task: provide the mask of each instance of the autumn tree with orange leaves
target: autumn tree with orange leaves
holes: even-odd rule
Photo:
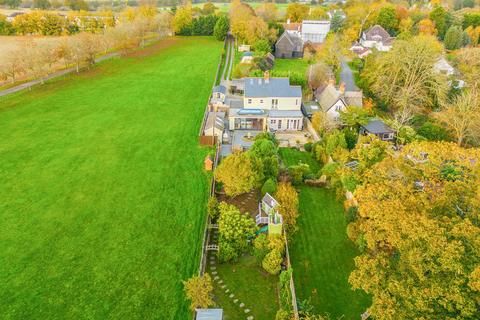
[[[355,195],[358,202],[358,214],[349,226],[349,236],[365,250],[355,260],[356,267],[348,279],[355,289],[362,289],[372,296],[371,314],[376,320],[397,319],[477,319],[480,301],[480,149],[463,149],[453,143],[441,142],[422,142],[409,144],[396,156],[389,156],[366,172],[364,184],[357,188]]]

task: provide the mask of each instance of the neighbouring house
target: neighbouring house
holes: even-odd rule
[[[369,48],[367,48],[362,45],[358,42],[355,42],[350,49],[353,53],[355,53],[358,57],[362,59],[372,53],[372,50]]]
[[[248,51],[249,52],[244,52],[241,61],[241,63],[249,64],[253,63],[254,57],[252,52]]]
[[[461,89],[465,87],[466,85],[465,81],[459,78],[460,76],[459,72],[449,63],[445,57],[442,57],[438,59],[434,65],[434,69],[437,73],[442,74],[448,77],[449,78],[448,83],[450,86],[456,89]]]
[[[323,43],[330,29],[330,21],[326,20],[304,20],[301,24],[297,23],[291,23],[288,20],[284,27],[285,31],[284,32],[277,41],[275,48],[275,56],[278,58],[299,58],[303,56],[304,47],[306,44],[317,45]]]
[[[205,122],[204,130],[203,134],[206,136],[210,136],[223,137],[223,132],[225,128],[225,112],[218,112],[210,111],[207,116],[207,118]]]
[[[249,45],[243,44],[239,46],[238,49],[239,52],[247,52],[251,51],[251,46]]]
[[[303,20],[301,28],[301,37],[304,43],[309,42],[313,44],[320,44],[324,42],[326,37],[330,30],[331,23],[327,20]]]
[[[394,38],[390,36],[388,32],[384,28],[379,25],[376,25],[363,32],[360,40],[360,44],[368,48],[375,48],[379,51],[388,51],[391,49]]]
[[[195,320],[223,320],[223,309],[196,309],[196,315]]]
[[[298,33],[286,30],[279,38],[275,45],[275,57],[284,59],[293,58],[299,58],[303,57],[303,42],[301,37]]]
[[[227,88],[223,85],[218,85],[220,86],[215,86],[212,91],[212,95],[210,101],[211,104],[216,107],[223,106],[225,103],[227,91]]]
[[[446,57],[442,57],[437,60],[438,61],[434,64],[434,68],[437,73],[440,73],[449,76],[454,75],[456,72],[455,68],[444,58]]]
[[[288,78],[270,78],[269,73],[266,72],[264,78],[244,78],[243,108],[229,108],[229,130],[248,130],[269,131],[273,132],[278,131],[297,131],[303,129],[303,115],[301,111],[302,97],[302,91],[300,86],[291,86]]]
[[[359,42],[354,43],[350,50],[356,53],[360,57],[362,58],[371,53],[371,49],[375,49],[379,51],[384,52],[389,51],[392,47],[394,37],[391,37],[385,29],[379,25],[376,25],[363,32]]]
[[[326,112],[330,119],[337,121],[341,120],[340,119],[340,111],[344,111],[347,106],[363,107],[362,99],[363,101],[363,95],[361,91],[346,91],[345,84],[341,83],[338,88],[335,86],[335,82],[332,78],[327,84],[320,87],[315,91],[315,96],[318,103],[319,109],[318,111]],[[312,114],[316,111],[311,110]]]
[[[263,225],[259,232],[267,232],[272,235],[281,235],[283,230],[283,218],[278,212],[279,203],[267,192],[259,204],[259,210],[256,216],[256,225]]]
[[[384,141],[393,141],[395,137],[395,131],[382,121],[383,120],[377,119],[372,119],[366,124],[361,126],[359,132],[360,134],[364,135],[368,134],[372,134],[376,136],[380,139]]]
[[[300,23],[292,23],[289,18],[287,21],[288,22],[283,24],[283,27],[285,31],[296,32],[296,33],[300,34],[302,24]]]

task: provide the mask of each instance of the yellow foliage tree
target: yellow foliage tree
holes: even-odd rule
[[[437,34],[437,29],[436,31],[435,25],[433,21],[427,18],[423,19],[418,23],[418,28],[419,34],[425,35],[434,36]]]
[[[373,317],[378,320],[397,319],[474,319],[478,314],[479,303],[480,229],[478,222],[480,218],[480,149],[464,149],[452,143],[440,142],[418,142],[407,145],[397,156],[388,157],[367,171],[363,185],[357,188],[355,195],[359,205],[357,218],[352,224],[356,232],[350,233],[365,251],[355,259],[356,268],[348,279],[355,289],[361,288],[372,296],[372,305],[369,309]]]
[[[278,186],[277,191],[275,195],[275,199],[280,203],[279,212],[282,216],[284,223],[284,227],[287,232],[294,232],[296,228],[296,221],[299,215],[298,210],[298,203],[299,205],[298,195],[294,187],[290,183],[284,182],[280,182]]]
[[[207,273],[202,276],[195,276],[186,281],[183,282],[184,286],[184,289],[187,299],[191,301],[190,307],[192,311],[198,308],[207,308],[215,305],[212,297],[213,286],[211,276]]]
[[[287,8],[286,11],[286,17],[292,22],[300,22],[307,18],[310,10],[308,6],[303,4],[295,3],[290,3]]]
[[[186,27],[192,24],[193,18],[193,12],[192,7],[190,3],[187,3],[187,4],[178,8],[177,9],[174,17],[172,21],[172,27],[175,33],[179,33]]]

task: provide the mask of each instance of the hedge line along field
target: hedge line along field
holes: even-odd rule
[[[203,160],[208,151],[198,145],[198,132],[223,44],[211,38],[191,38],[167,39],[131,56],[107,61],[82,74],[54,80],[34,89],[0,99],[0,319],[186,319],[190,316],[181,281],[197,272],[205,218],[205,204],[208,197],[208,176],[203,170]]]

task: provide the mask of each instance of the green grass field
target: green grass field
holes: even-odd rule
[[[296,292],[299,299],[304,300],[310,297],[316,313],[329,313],[335,320],[343,315],[343,319],[360,319],[360,315],[370,305],[368,296],[361,291],[353,291],[348,282],[348,278],[355,265],[353,259],[358,253],[356,247],[346,236],[346,222],[341,204],[335,200],[335,193],[331,190],[307,187],[302,187],[300,193],[300,216],[298,222],[298,229],[290,246],[290,251],[293,267]]]
[[[275,62],[274,71],[283,72],[299,73],[300,74],[306,75],[307,69],[309,65],[310,64],[306,61],[302,59],[276,59]]]
[[[295,165],[302,163],[308,164],[312,173],[315,174],[320,170],[320,164],[312,157],[312,153],[307,152],[303,152],[293,148],[279,148],[279,153],[282,160],[283,164],[287,167]]]
[[[197,272],[205,217],[205,204],[208,193],[208,176],[203,171],[203,159],[208,150],[199,147],[197,134],[216,70],[222,43],[209,38],[177,38],[164,41],[130,57],[107,61],[85,73],[55,80],[34,89],[0,99],[0,319],[187,319],[190,315],[182,290],[182,281]]]

